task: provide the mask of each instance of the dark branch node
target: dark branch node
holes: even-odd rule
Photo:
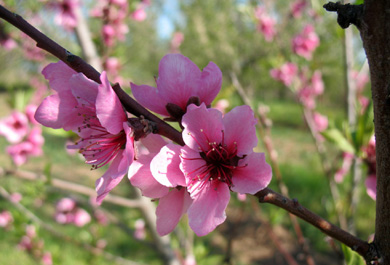
[[[333,12],[337,12],[338,17],[337,20],[338,24],[344,29],[349,27],[350,24],[352,24],[359,28],[360,28],[363,12],[363,4],[359,5],[341,4],[340,2],[332,3],[334,2],[330,2],[322,6],[328,11]]]

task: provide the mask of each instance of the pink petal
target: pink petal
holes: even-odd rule
[[[218,181],[210,182],[209,180],[201,190],[198,195],[194,200],[188,211],[189,224],[192,229],[196,235],[201,236],[206,235],[215,229],[219,224],[223,223],[226,218],[225,210],[230,199],[230,193],[228,185],[226,183],[222,183]]]
[[[80,100],[86,102],[80,102],[83,103],[87,102],[90,103],[95,104],[98,91],[99,84],[92,80],[91,80],[86,77],[81,73],[77,73],[70,78],[69,82],[71,89],[72,93],[74,97]]]
[[[192,149],[187,146],[184,146],[181,150],[181,159],[180,168],[183,173],[184,173],[186,181],[186,186],[187,186],[191,183],[193,178],[197,178],[196,177],[203,168],[207,165],[206,161],[202,158],[201,157],[199,152]],[[191,187],[188,187],[190,193],[198,191],[193,191],[192,192]],[[195,190],[198,186],[194,186]]]
[[[72,75],[76,74],[78,72],[75,71],[63,62],[59,60],[59,62],[50,64],[43,69],[42,73],[49,82],[51,88],[56,91],[58,92],[66,90],[70,90],[71,88],[69,85],[69,80],[71,79]]]
[[[177,145],[173,144],[168,144],[161,149],[159,153],[155,156],[151,162],[150,167],[152,173],[155,179],[161,184],[167,187],[186,186],[185,179],[183,172],[180,169],[180,163],[181,161],[179,156],[181,147]]]
[[[198,92],[197,93],[201,101],[202,102],[203,102],[207,105],[211,105],[211,103],[215,98],[219,92],[221,88],[222,82],[222,73],[218,66],[215,63],[211,62],[203,69],[203,71],[201,75],[201,81],[202,85],[198,88]]]
[[[151,110],[152,111],[165,116],[170,116],[166,109],[166,104],[169,103],[165,101],[160,93],[162,93],[157,88],[146,85],[137,85],[133,83],[131,83],[131,88],[133,95],[138,102],[145,107]]]
[[[96,114],[102,126],[106,128],[107,131],[115,135],[119,133],[123,128],[123,122],[127,121],[127,117],[119,100],[117,96],[110,85],[105,72],[103,72],[100,77],[102,83],[99,87],[98,94],[96,100]]]
[[[150,170],[150,163],[154,156],[154,154],[147,155],[142,155],[139,159],[134,161],[129,168],[128,177],[132,185],[138,188],[142,191],[142,195],[152,198],[160,198],[166,195],[169,191],[169,187],[164,186],[157,182],[153,176]]]
[[[254,114],[250,107],[246,105],[238,106],[233,109],[223,117],[223,122],[225,126],[225,132],[224,137],[226,145],[231,148],[235,147],[235,142],[237,146],[237,155],[240,156],[251,153],[253,150],[253,148],[257,146],[257,140],[255,124],[257,123],[256,119],[254,118]]]
[[[159,200],[159,204],[156,210],[157,222],[157,231],[160,236],[163,236],[171,232],[176,226],[180,220],[181,216],[186,213],[188,208],[191,204],[192,200],[189,195],[185,188],[179,189],[174,189],[165,196]]]
[[[157,87],[162,98],[168,103],[173,103],[179,106],[185,111],[188,99],[196,94],[197,89],[201,86],[200,80],[201,72],[197,66],[188,58],[180,54],[168,54],[162,58],[159,64],[159,77],[157,80]]]
[[[224,129],[222,121],[222,113],[215,109],[207,109],[203,102],[200,107],[193,105],[188,106],[187,113],[183,116],[182,123],[184,127],[183,135],[183,139],[186,145],[195,150],[199,151],[199,147],[203,150],[208,150],[209,148],[208,142],[215,142],[220,143],[222,140],[222,132]]]
[[[112,160],[110,165],[108,169],[101,178],[100,178],[95,182],[96,190],[98,195],[96,201],[99,204],[101,204],[106,195],[122,180],[123,176],[127,173],[130,166],[134,159],[134,140],[131,135],[131,128],[127,127],[127,122],[124,122],[123,124],[127,139],[125,149],[119,151],[115,158]]]
[[[252,153],[247,155],[244,159],[239,161],[238,167],[234,170],[232,180],[233,184],[231,188],[234,192],[254,194],[268,186],[271,180],[272,176],[272,170],[270,165],[266,163],[264,153]]]
[[[374,200],[376,200],[377,183],[377,179],[375,174],[371,174],[373,175],[368,176],[365,182],[365,183],[367,190],[367,194]]]
[[[81,123],[83,118],[78,116],[75,107],[77,106],[77,102],[73,95],[72,95],[70,91],[64,91],[57,94],[52,95],[45,98],[39,107],[38,107],[34,117],[38,122],[47,127],[50,127],[55,129],[64,128],[65,130],[69,130],[76,129]]]
[[[157,134],[149,134],[147,137],[140,139],[140,141],[148,150],[151,153],[157,154],[161,149],[163,147],[167,144],[166,140],[164,138]]]

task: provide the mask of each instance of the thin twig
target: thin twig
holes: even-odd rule
[[[327,221],[321,217],[315,214],[304,207],[296,200],[292,200],[266,187],[265,189],[254,195],[259,199],[259,203],[269,203],[277,206],[284,209],[311,224],[319,229],[324,233],[337,240],[349,247],[364,257],[368,254],[370,247],[369,243],[358,238]]]

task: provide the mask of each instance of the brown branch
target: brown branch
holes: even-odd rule
[[[37,47],[38,47],[50,53],[65,63],[77,72],[80,72],[90,79],[98,83],[101,83],[100,78],[100,73],[78,56],[74,55],[39,31],[20,16],[9,11],[0,4],[0,17],[16,27],[37,42]],[[122,104],[127,111],[138,117],[142,116],[147,119],[156,123],[156,131],[154,132],[162,135],[181,145],[185,145],[182,139],[181,133],[165,122],[150,112],[137,102],[121,89],[118,83],[114,89],[118,96]]]
[[[269,203],[277,206],[284,209],[300,218],[321,230],[325,234],[339,241],[358,253],[366,259],[366,261],[371,262],[372,257],[377,255],[372,253],[373,249],[368,242],[362,240],[358,238],[336,226],[310,211],[301,205],[299,203],[296,199],[292,200],[266,187],[265,189],[254,195],[259,199],[259,203]]]

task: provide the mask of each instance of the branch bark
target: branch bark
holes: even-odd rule
[[[356,6],[345,5],[345,7],[338,3],[330,3],[324,6],[328,11],[337,11],[340,21],[340,16],[349,20],[358,21],[355,23],[359,30],[370,68],[370,72],[372,95],[374,110],[374,117],[376,144],[377,176],[376,211],[375,236],[374,243],[379,253],[379,257],[377,257],[379,264],[390,264],[390,191],[390,108],[390,22],[390,1],[384,0],[365,0],[364,5]],[[345,10],[351,7],[360,11],[354,14],[351,14]],[[329,6],[338,8],[332,9],[328,9]]]

